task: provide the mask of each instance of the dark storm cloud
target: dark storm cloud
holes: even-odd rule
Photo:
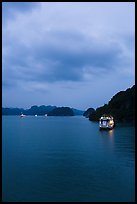
[[[35,6],[39,6],[40,5],[36,2],[2,2],[2,10],[3,18],[7,17],[5,18],[7,18],[12,14],[15,12],[24,12],[29,11],[33,9],[34,9]]]
[[[12,19],[14,19],[12,20],[16,19],[16,14],[18,13],[27,14],[27,12],[33,11],[34,8],[39,6],[41,5],[37,2],[2,2],[2,25],[3,23],[7,24],[8,21]]]
[[[54,39],[56,35],[56,43],[54,44],[43,41],[43,44],[32,45],[30,49],[25,46],[19,46],[17,42],[12,48],[9,54],[8,59],[4,67],[8,69],[8,72],[12,74],[12,80],[21,80],[26,81],[24,80],[43,81],[69,81],[67,80],[74,81],[79,81],[84,80],[84,74],[87,72],[93,75],[95,71],[101,70],[109,72],[113,70],[118,63],[119,65],[118,58],[122,51],[118,45],[114,44],[106,46],[106,44],[98,44],[98,42],[93,41],[93,39],[85,37],[85,36],[76,32],[71,33],[71,32],[60,31],[60,36],[58,30],[57,35],[54,32]],[[53,36],[52,31],[50,37]],[[70,45],[69,39],[71,39],[71,43]],[[9,80],[7,76],[5,79]]]

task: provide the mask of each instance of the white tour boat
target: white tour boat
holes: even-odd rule
[[[100,130],[103,129],[113,129],[114,127],[114,120],[112,116],[110,115],[108,115],[104,114],[104,116],[103,114],[99,120],[99,126]]]

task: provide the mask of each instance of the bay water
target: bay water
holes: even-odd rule
[[[61,117],[29,116],[22,118],[18,116],[2,116],[2,200],[6,202],[23,202],[27,201],[33,202],[37,201],[42,202],[54,201],[67,202],[129,202],[135,202],[135,129],[133,126],[125,125],[118,125],[113,130],[105,131],[99,131],[98,123],[90,121],[84,117],[80,116],[66,117]]]

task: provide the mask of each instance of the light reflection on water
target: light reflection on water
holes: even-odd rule
[[[110,129],[112,130],[103,130],[99,131],[101,136],[110,136],[110,139],[113,138],[114,134],[114,129]]]
[[[110,130],[103,130],[99,131],[99,134],[102,145],[104,145],[106,147],[107,144],[107,148],[108,148],[112,151],[114,148],[114,139],[115,133],[114,135],[115,131],[114,129]]]
[[[109,129],[108,134],[112,137],[113,137],[114,131],[114,129],[110,130]]]

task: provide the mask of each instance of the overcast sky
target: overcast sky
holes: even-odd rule
[[[122,2],[113,2],[108,3],[104,2],[71,2],[67,3],[57,2],[42,3],[38,2],[4,2],[2,5],[2,107],[19,107],[28,108],[33,105],[45,105],[68,106],[84,110],[90,107],[96,108],[103,105],[109,101],[113,95],[122,90],[125,90],[135,84],[135,21],[135,3]]]

